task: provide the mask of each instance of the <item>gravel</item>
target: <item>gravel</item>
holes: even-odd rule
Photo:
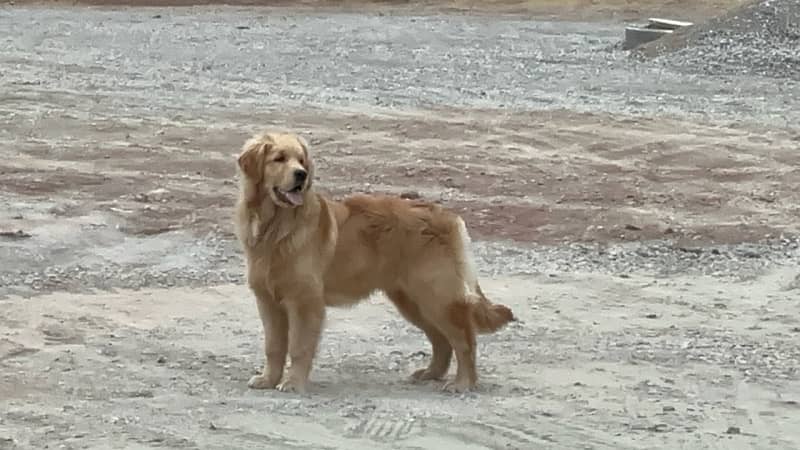
[[[743,120],[761,123],[796,123],[800,108],[796,108],[798,83],[775,84],[758,77],[738,77],[730,83],[689,75],[658,64],[639,64],[627,58],[628,52],[613,49],[624,33],[618,22],[556,22],[505,17],[439,16],[299,13],[272,9],[247,10],[231,8],[160,9],[156,20],[153,10],[34,9],[16,8],[0,10],[0,28],[6,31],[0,39],[0,66],[4,68],[0,78],[20,99],[35,96],[38,105],[66,92],[92,91],[93,103],[76,105],[77,110],[101,111],[106,104],[121,108],[132,117],[151,117],[155,111],[180,115],[189,110],[221,115],[229,111],[312,105],[323,108],[357,108],[362,111],[442,106],[536,110],[562,109],[632,115],[669,115],[719,121]],[[39,84],[48,86],[48,96],[36,94]]]
[[[49,292],[62,291],[88,293],[94,290],[161,288],[192,286],[206,286],[243,282],[243,262],[236,242],[211,234],[200,239],[192,238],[182,231],[149,238],[133,238],[129,236],[119,236],[116,240],[106,244],[65,250],[42,247],[35,248],[15,249],[13,255],[7,255],[10,263],[0,269],[0,297],[11,295],[31,296]],[[62,252],[69,255],[54,264],[53,254]],[[90,236],[98,239],[98,233],[87,233],[87,241]],[[113,255],[124,255],[114,259]]]
[[[479,264],[485,273],[495,276],[510,274],[568,273],[572,272],[626,275],[635,274],[662,277],[680,274],[702,275],[718,278],[748,279],[778,265],[800,265],[800,238],[784,238],[765,242],[705,247],[682,246],[669,241],[658,241],[618,244],[599,244],[573,243],[562,246],[537,246],[521,248],[510,243],[479,243],[476,251]]]
[[[709,21],[686,29],[669,37],[655,41],[640,48],[634,54],[642,56],[655,56],[656,61],[664,65],[690,72],[711,75],[753,75],[776,78],[800,79],[800,0],[758,0],[749,2],[736,9]]]
[[[634,274],[661,277],[682,274],[698,275],[735,280],[748,280],[778,266],[800,266],[800,238],[783,238],[763,242],[707,247],[688,247],[665,241],[616,244],[573,243],[561,246],[519,245],[512,242],[477,242],[474,249],[479,267],[484,276],[532,275],[545,274],[556,277],[564,273],[586,273],[609,274],[625,277]],[[0,269],[0,298],[9,295],[31,296],[56,291],[65,291],[86,293],[96,290],[185,287],[190,286],[210,286],[227,283],[243,283],[244,263],[237,242],[213,235],[197,240],[182,239],[177,232],[169,238],[183,243],[167,251],[179,253],[180,264],[167,265],[147,263],[147,259],[158,260],[159,252],[141,255],[142,259],[121,263],[108,260],[86,264],[84,255],[76,254],[74,260],[67,260],[58,265],[36,266],[33,261],[18,260],[17,264]],[[29,269],[8,270],[12,267],[25,267]]]

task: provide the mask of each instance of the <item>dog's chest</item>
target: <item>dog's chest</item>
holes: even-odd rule
[[[266,292],[272,295],[274,288],[271,282],[274,278],[274,274],[272,272],[272,262],[268,255],[258,255],[260,256],[248,258],[247,265],[247,277],[248,283],[253,290]]]
[[[256,257],[248,258],[248,283],[252,289],[266,293],[275,298],[279,297],[279,292],[281,287],[286,288],[287,284],[296,284],[295,280],[303,278],[298,273],[295,267],[294,261],[288,261],[278,255],[272,255],[265,252]]]

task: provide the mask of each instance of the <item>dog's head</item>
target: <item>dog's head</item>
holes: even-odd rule
[[[313,171],[306,143],[302,138],[293,134],[275,133],[267,133],[254,136],[246,141],[238,158],[238,164],[243,176],[255,189],[255,200],[260,201],[264,195],[268,194],[273,203],[279,207],[292,208],[302,205],[312,183]]]

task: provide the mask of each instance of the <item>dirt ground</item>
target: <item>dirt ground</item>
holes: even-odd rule
[[[0,58],[0,309],[0,448],[615,448],[797,448],[800,444],[799,246],[800,182],[798,87],[755,78],[703,79],[628,62],[614,46],[621,32],[618,24],[597,19],[559,22],[491,16],[327,13],[249,7],[106,9],[37,7],[0,9],[5,49]],[[246,381],[261,365],[260,326],[251,297],[242,284],[242,259],[232,235],[230,219],[236,190],[234,156],[246,135],[266,127],[302,132],[311,142],[321,188],[335,196],[361,191],[420,196],[458,210],[468,222],[488,296],[512,307],[522,321],[480,340],[480,390],[463,396],[445,395],[433,384],[412,385],[406,377],[430,355],[422,334],[403,322],[379,296],[354,309],[331,311],[307,397],[246,389]]]
[[[488,279],[485,290],[517,311],[522,322],[480,342],[482,386],[478,393],[455,398],[439,392],[439,384],[414,385],[407,381],[408,373],[424,364],[429,352],[420,333],[408,326],[379,299],[351,310],[332,310],[314,374],[315,387],[307,397],[248,390],[245,382],[259,364],[258,321],[245,288],[233,285],[191,289],[125,291],[91,295],[54,294],[2,302],[6,312],[2,391],[7,407],[0,430],[26,448],[64,445],[68,448],[518,448],[794,448],[800,440],[797,395],[797,329],[795,295],[781,289],[795,272],[783,271],[730,288],[728,282],[682,277],[660,280],[636,276],[625,278],[576,274]]]

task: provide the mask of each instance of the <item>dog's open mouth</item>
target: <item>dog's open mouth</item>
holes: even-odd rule
[[[281,201],[294,206],[299,206],[303,204],[303,185],[299,184],[290,190],[286,191],[280,189],[276,187],[274,190],[277,198]]]

